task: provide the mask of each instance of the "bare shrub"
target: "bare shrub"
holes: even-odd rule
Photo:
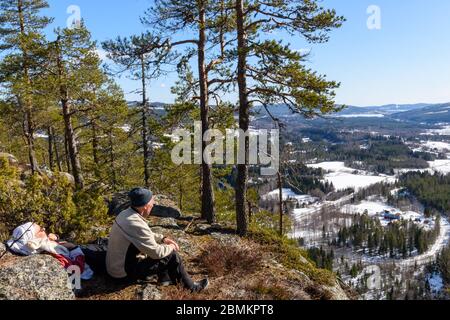
[[[208,245],[200,258],[201,265],[207,270],[208,274],[214,277],[223,276],[232,273],[237,273],[241,275],[254,273],[256,271],[260,268],[262,261],[262,252],[246,247],[242,247],[235,245],[225,245],[214,242],[214,243]]]

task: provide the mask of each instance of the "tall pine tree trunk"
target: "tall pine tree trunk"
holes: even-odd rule
[[[109,152],[110,164],[111,172],[112,186],[114,191],[116,191],[117,184],[116,167],[115,162],[114,143],[112,130],[110,129],[108,133],[109,143]]]
[[[69,154],[68,142],[67,133],[65,129],[64,130],[64,146],[65,156],[66,168],[68,173],[72,173]]]
[[[23,62],[23,71],[24,79],[26,83],[26,89],[25,96],[23,100],[21,99],[24,104],[23,106],[21,102],[21,108],[24,109],[25,117],[24,134],[26,138],[28,150],[29,159],[32,173],[40,173],[40,172],[35,152],[34,143],[34,138],[35,128],[33,118],[33,109],[32,102],[29,95],[31,90],[31,81],[29,73],[28,56],[28,51],[26,46],[23,41],[26,37],[25,29],[24,14],[24,5],[22,0],[17,0],[17,8],[19,17],[20,33],[23,39],[21,39],[20,46],[22,52]]]
[[[99,159],[98,155],[99,143],[97,128],[97,124],[95,120],[91,120],[92,136],[92,153],[94,164],[94,171],[96,176],[100,178],[99,165]]]
[[[179,204],[178,206],[181,212],[183,211],[183,187],[181,183],[179,185]]]
[[[57,139],[56,138],[55,131],[51,126],[51,129],[54,141],[53,146],[54,144],[54,152],[56,159],[57,164],[59,172],[62,172],[62,164],[60,156],[58,149]]]
[[[81,165],[79,157],[76,138],[72,122],[72,114],[69,102],[69,97],[67,89],[64,78],[64,68],[61,55],[59,48],[59,39],[57,40],[58,52],[57,56],[58,74],[59,80],[60,98],[62,109],[68,153],[70,159],[70,163],[75,182],[77,189],[82,189],[84,186],[84,179],[82,173]]]
[[[144,182],[146,187],[149,188],[150,186],[150,166],[149,145],[149,140],[148,142],[149,137],[147,115],[148,109],[148,104],[146,92],[146,80],[145,63],[145,59],[144,55],[141,55],[141,64],[142,98],[142,116],[141,114],[142,120],[142,134],[143,152],[144,174]]]
[[[62,99],[61,101],[66,134],[67,136],[67,142],[69,155],[72,171],[77,189],[82,189],[84,186],[84,179],[82,173],[81,164],[79,158],[77,145],[76,138],[73,128],[70,106],[67,99]]]
[[[208,79],[205,61],[206,31],[206,23],[205,0],[199,0],[199,10],[200,14],[199,29],[198,58],[199,77],[200,89],[200,103],[202,127],[202,138],[205,134],[209,129]],[[215,201],[214,196],[211,165],[206,163],[204,157],[204,151],[208,144],[202,139],[202,182],[201,205],[201,214],[202,218],[207,220],[209,224],[215,222]]]
[[[54,169],[54,156],[53,151],[54,137],[53,135],[51,126],[50,125],[47,129],[48,139],[48,152],[49,164],[49,168],[52,172]]]
[[[249,107],[247,91],[247,37],[245,28],[244,13],[244,0],[236,0],[236,21],[238,45],[238,77],[237,77],[239,97],[239,128],[245,132],[247,132],[249,128]],[[237,233],[242,236],[246,235],[248,228],[248,217],[246,211],[246,198],[248,174],[248,165],[249,142],[246,136],[244,145],[245,151],[245,163],[237,165],[237,177],[235,189],[236,213]]]
[[[32,118],[31,103],[27,102],[25,107],[26,109],[25,115],[26,121],[25,134],[28,148],[28,152],[31,169],[33,174],[36,173],[40,173],[40,171],[37,160],[35,152],[34,141],[34,132],[35,134],[34,126]]]
[[[283,187],[282,181],[282,177],[280,171],[277,174],[278,183],[279,195],[279,233],[282,237],[283,233],[283,202],[282,185]]]

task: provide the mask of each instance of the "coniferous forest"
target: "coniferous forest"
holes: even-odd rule
[[[173,164],[169,155],[174,144],[168,136],[175,128],[190,127],[196,119],[202,123],[202,134],[209,129],[239,128],[247,132],[252,106],[285,103],[295,112],[309,116],[334,112],[333,91],[338,85],[304,66],[305,56],[291,48],[290,44],[265,37],[268,32],[287,31],[311,43],[327,42],[329,31],[340,27],[344,19],[331,9],[322,8],[316,1],[249,2],[243,1],[194,1],[160,0],[149,3],[148,10],[141,14],[142,32],[128,37],[117,37],[97,44],[83,19],[73,26],[48,31],[54,18],[45,16],[45,9],[51,4],[44,0],[5,0],[0,5],[0,45],[2,49],[0,76],[2,87],[1,110],[0,151],[14,156],[27,170],[24,187],[19,180],[16,171],[2,163],[2,218],[8,230],[24,217],[33,217],[46,223],[50,229],[65,234],[76,229],[80,234],[105,215],[103,196],[139,185],[152,188],[153,192],[172,197],[183,210],[198,213],[209,222],[217,221],[217,211],[235,211],[236,230],[243,236],[248,233],[248,165],[220,168],[203,163],[199,166]],[[169,73],[178,74],[178,80],[172,88],[176,103],[160,106],[152,104],[151,81]],[[126,101],[124,92],[114,79],[120,75],[138,81],[141,100],[133,103]],[[233,91],[240,93],[235,101],[222,101],[221,96]],[[98,54],[98,48],[103,48],[112,63],[104,65]],[[217,186],[226,179],[235,181],[228,187],[234,193]],[[58,212],[50,217],[42,212]],[[63,178],[67,172],[69,176],[69,183]],[[18,196],[27,191],[28,197]],[[190,35],[180,39],[179,34]]]

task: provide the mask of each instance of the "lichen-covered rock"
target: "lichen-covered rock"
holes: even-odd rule
[[[211,234],[218,231],[222,232],[222,228],[219,224],[215,223],[213,224],[201,223],[196,223],[194,227],[193,226],[194,233],[205,234]]]
[[[115,194],[114,194],[108,205],[108,215],[115,216],[116,216],[121,212],[129,207],[130,204],[129,199],[126,192],[120,192]]]
[[[74,299],[74,294],[68,283],[68,277],[66,272],[62,266],[53,257],[46,255],[35,255],[27,257],[21,257],[16,259],[12,262],[2,266],[0,264],[0,300],[70,300]]]
[[[181,217],[181,211],[175,203],[167,197],[162,195],[157,195],[155,198],[156,203],[152,211],[153,216],[177,219]]]
[[[163,228],[173,228],[177,229],[180,228],[174,218],[157,218],[155,222],[154,226],[159,226]]]
[[[74,176],[66,172],[60,172],[59,174],[60,176],[65,178],[71,185],[75,185],[75,180]]]
[[[142,300],[162,300],[162,294],[161,290],[157,286],[150,284],[149,284],[145,286],[142,292]]]
[[[331,300],[349,300],[349,299],[346,293],[340,285],[336,282],[334,286],[330,287],[324,287],[324,289],[328,291],[330,301]]]

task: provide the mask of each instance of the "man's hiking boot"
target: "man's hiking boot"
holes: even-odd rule
[[[193,293],[202,291],[207,288],[209,284],[209,280],[206,278],[198,282],[195,282],[193,288],[191,290]]]

